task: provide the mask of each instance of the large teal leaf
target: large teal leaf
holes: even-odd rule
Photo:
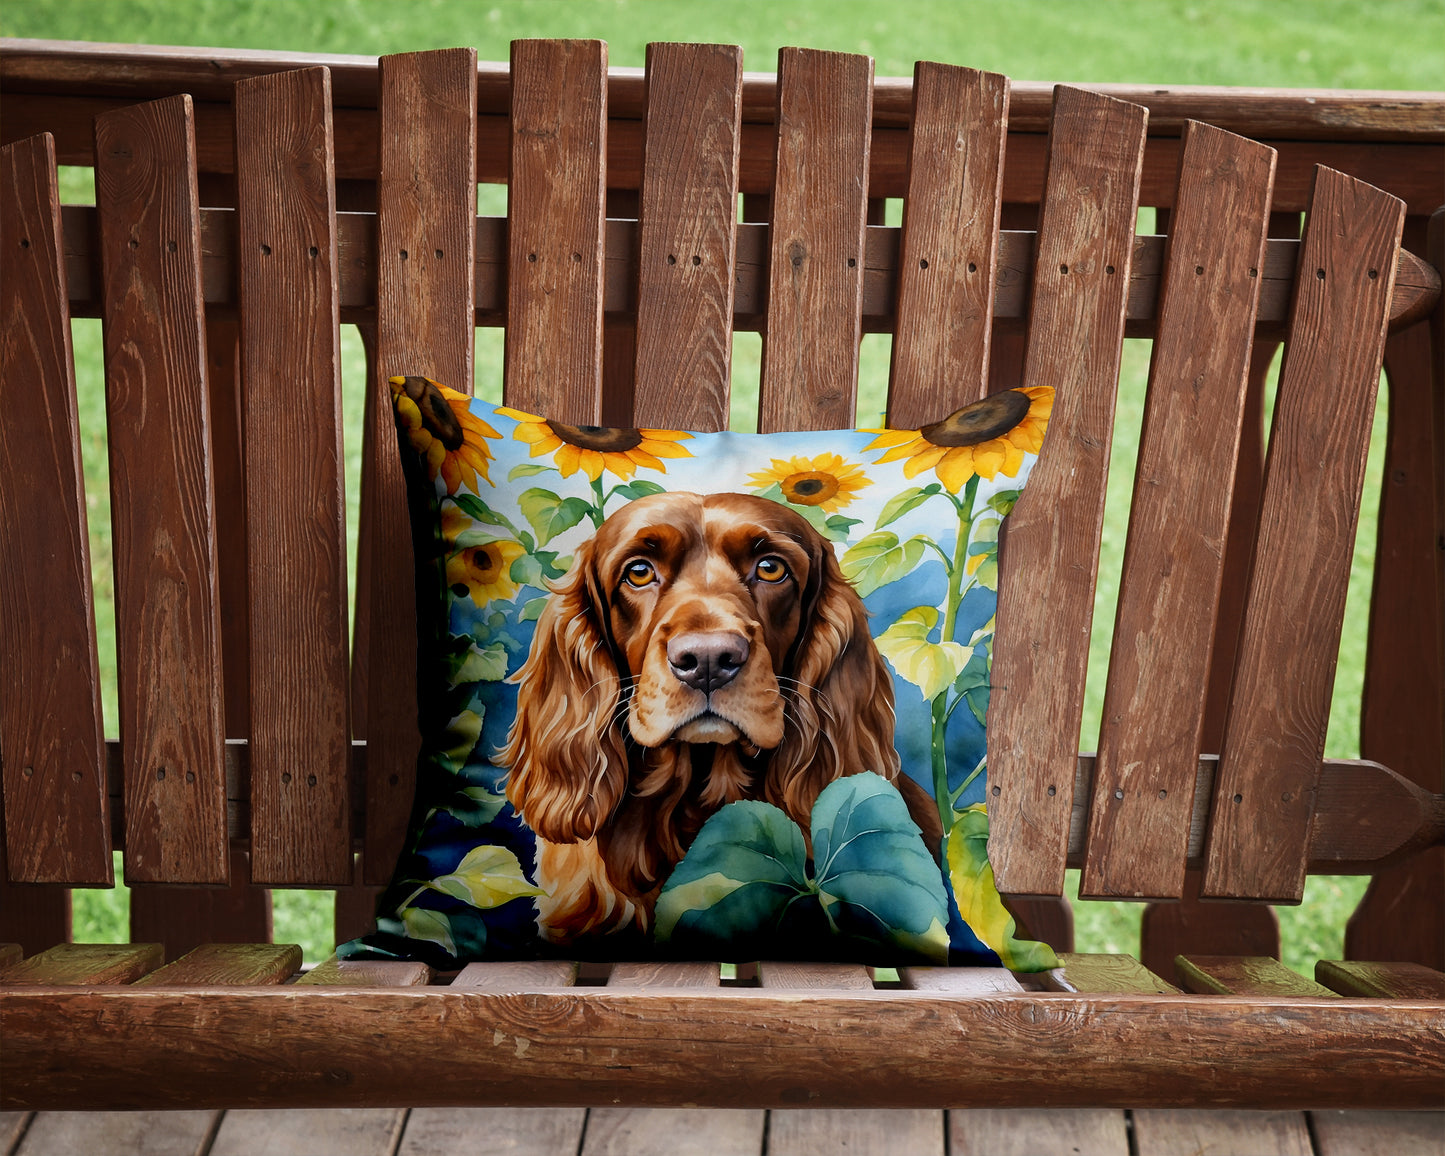
[[[830,923],[845,936],[882,946],[890,958],[911,957],[946,964],[948,955],[948,904],[939,867],[927,849],[898,789],[877,773],[867,772],[839,779],[820,792],[811,816],[816,880],[822,903]]]

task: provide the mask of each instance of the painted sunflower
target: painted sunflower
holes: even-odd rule
[[[488,601],[508,599],[516,593],[520,584],[512,580],[510,573],[512,564],[527,551],[516,541],[502,539],[460,550],[448,558],[446,566],[446,582],[459,596],[464,587],[476,604],[483,605]]]
[[[499,432],[469,410],[471,399],[428,378],[414,375],[388,378],[397,414],[405,428],[410,444],[425,457],[431,479],[442,477],[449,494],[454,494],[464,484],[475,493],[478,489],[478,475],[492,485],[488,472],[488,464],[492,457],[483,438],[501,438]]]
[[[606,469],[624,481],[633,477],[638,465],[666,473],[662,458],[681,458],[693,456],[678,442],[693,437],[689,433],[673,430],[615,428],[595,426],[573,426],[554,421],[549,422],[530,414],[500,406],[496,412],[518,421],[513,437],[531,446],[530,456],[535,457],[554,452],[553,463],[565,479],[579,470],[595,483]]]
[[[810,458],[772,459],[772,469],[751,473],[748,484],[758,488],[765,488],[776,483],[788,501],[798,505],[820,507],[826,512],[835,513],[852,502],[856,493],[872,483],[860,467],[848,462],[836,453],[826,453]]]
[[[990,481],[1000,473],[1010,477],[1016,476],[1027,453],[1037,454],[1041,448],[1052,407],[1054,391],[1052,387],[1028,387],[1004,391],[960,409],[943,420],[916,430],[874,430],[878,436],[864,450],[887,449],[877,462],[904,460],[904,476],[911,478],[928,469],[934,469],[940,481],[950,492],[957,493],[974,473]]]

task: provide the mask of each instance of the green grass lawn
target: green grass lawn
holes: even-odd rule
[[[710,40],[742,44],[749,69],[772,71],[779,46],[794,45],[871,53],[879,75],[908,75],[919,57],[1002,71],[1019,80],[1411,89],[1438,88],[1445,73],[1445,0],[1092,0],[1015,0],[1008,4],[970,0],[912,0],[907,4],[829,0],[711,3],[664,0],[316,0],[305,5],[283,0],[30,0],[0,9],[0,32],[7,36],[371,54],[473,44],[483,59],[506,60],[512,38],[538,36],[596,37],[607,40],[613,65],[641,66],[648,40]],[[116,734],[114,643],[103,378],[99,321],[74,322],[80,414],[108,734]],[[1120,430],[1114,444],[1082,747],[1094,746],[1148,363],[1148,342],[1126,342],[1119,400]],[[1358,539],[1326,753],[1335,758],[1358,755],[1358,712],[1375,529],[1373,506],[1367,501]],[[1311,879],[1303,906],[1281,910],[1284,961],[1309,973],[1316,958],[1340,954],[1344,920],[1363,891],[1364,879]],[[302,943],[310,960],[330,951],[330,893],[275,892],[276,937]],[[1129,904],[1078,903],[1078,949],[1137,951],[1140,907]],[[351,499],[347,521],[354,541],[364,363],[356,333],[343,332],[343,386]],[[127,897],[123,889],[76,892],[75,931],[77,940],[113,941],[126,939]],[[859,420],[874,423],[883,409],[890,339],[872,335],[863,341]],[[739,334],[734,353],[734,424],[746,426],[755,405],[761,344],[757,334]],[[496,397],[500,386],[501,332],[482,330],[477,335],[477,392]],[[67,170],[61,174],[64,200],[92,200],[88,170]],[[1377,492],[1382,465],[1383,399],[1370,459],[1367,492]],[[1078,873],[1070,872],[1069,890],[1076,899]]]

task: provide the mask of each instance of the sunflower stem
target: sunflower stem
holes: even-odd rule
[[[972,526],[972,509],[978,485],[978,477],[975,473],[966,484],[962,501],[949,495],[958,513],[958,526],[952,564],[949,571],[940,643],[953,641],[967,560],[967,552]],[[932,702],[931,756],[934,791],[945,832],[951,829],[956,817],[949,788],[946,743],[947,724],[952,712],[948,703],[949,688],[945,687]]]
[[[591,484],[595,498],[595,503],[589,509],[589,513],[596,528],[600,528],[605,518],[605,507],[606,499],[600,473],[597,478],[591,479]]]

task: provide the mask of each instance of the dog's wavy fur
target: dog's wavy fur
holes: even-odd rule
[[[583,934],[647,926],[658,889],[706,819],[722,805],[742,798],[763,799],[780,807],[807,832],[811,806],[826,784],[868,769],[898,783],[935,852],[942,832],[932,799],[900,772],[894,739],[892,679],[868,632],[866,610],[842,572],[831,545],[800,516],[777,503],[743,494],[700,495],[676,492],[641,498],[616,511],[575,553],[572,569],[555,586],[520,672],[516,720],[498,760],[508,768],[507,797],[538,839],[539,927],[550,941],[567,944]],[[750,653],[734,680],[709,695],[685,686],[667,665],[667,639],[695,630],[727,631],[747,638]],[[626,582],[624,568],[641,560],[655,567],[656,582],[640,592]],[[784,561],[789,571],[784,582],[765,582],[756,576],[762,558]],[[709,742],[688,742],[676,736],[700,725],[689,716],[707,718]]]

